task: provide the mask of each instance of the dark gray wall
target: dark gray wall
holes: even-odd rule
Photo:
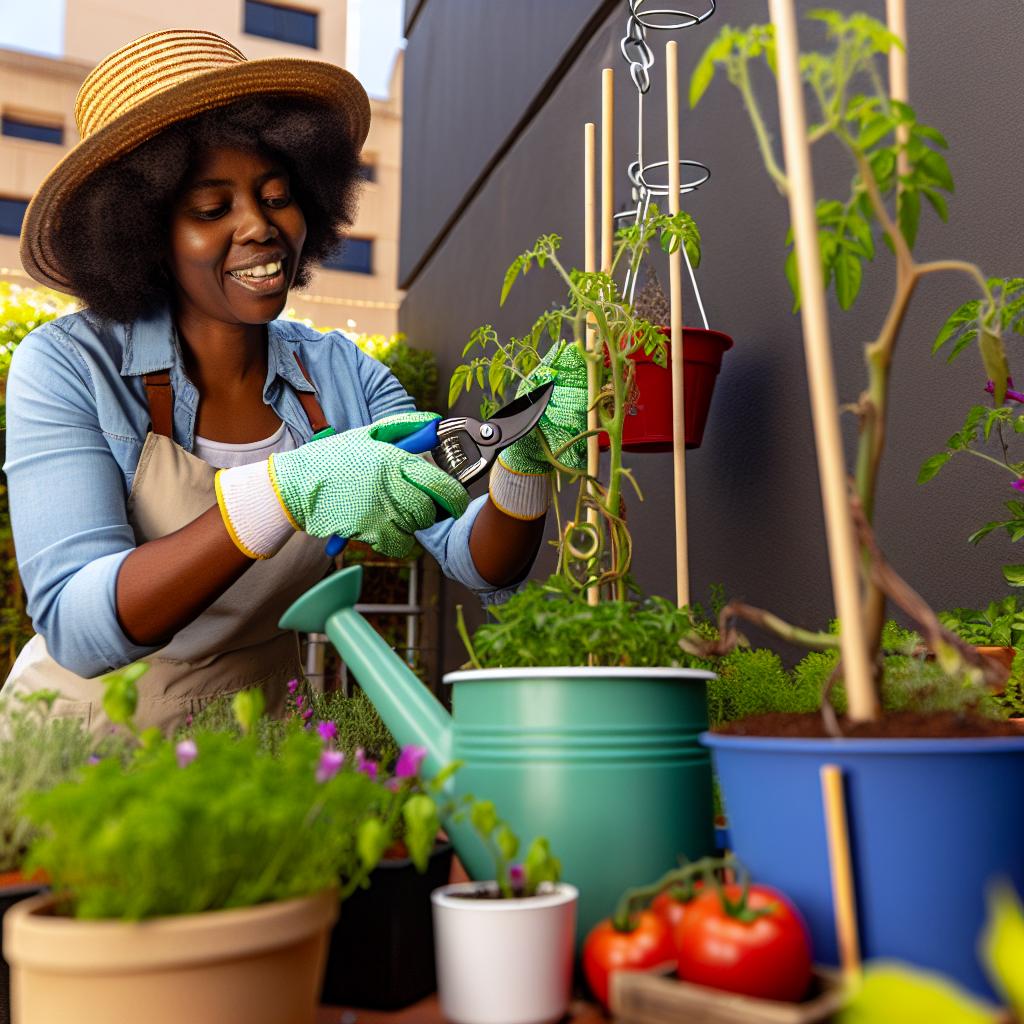
[[[701,105],[683,120],[683,152],[711,165],[713,179],[684,203],[702,228],[705,258],[699,279],[711,324],[737,340],[723,365],[703,446],[687,459],[692,580],[695,596],[720,581],[728,592],[809,625],[823,625],[833,613],[798,317],[793,317],[782,268],[789,211],[765,174],[736,91],[717,78]],[[462,95],[454,118],[450,90],[465,79],[456,65],[470,54],[487,66],[509,68],[509,21],[492,33],[486,15],[467,20],[465,0],[425,0],[409,39],[408,64],[423,59],[422,46],[446,87],[428,90],[410,75],[406,78],[403,232],[403,267],[426,261],[412,279],[399,317],[410,338],[439,352],[445,380],[472,328],[487,321],[506,333],[520,332],[559,291],[553,277],[531,272],[501,311],[496,303],[505,267],[543,231],[561,233],[567,258],[581,261],[583,123],[600,118],[600,68],[616,68],[616,161],[623,169],[635,150],[635,93],[618,50],[626,10],[623,2],[591,36],[528,126],[499,144],[505,153],[446,232],[426,240],[463,202],[449,175],[452,166],[481,163],[481,123],[466,112],[477,95]],[[1003,591],[999,565],[1024,556],[1000,536],[970,548],[964,538],[1012,496],[1006,475],[978,460],[958,459],[926,488],[914,483],[919,466],[960,425],[967,408],[982,398],[983,370],[973,351],[951,368],[929,355],[931,341],[948,312],[973,294],[965,279],[945,275],[924,282],[911,309],[895,364],[890,448],[884,465],[877,518],[881,540],[893,563],[938,607],[984,602]],[[949,226],[924,213],[918,257],[956,257],[978,261],[988,275],[1021,274],[1024,207],[1018,200],[1024,143],[1020,55],[1024,46],[1024,6],[1017,0],[988,0],[983,9],[955,0],[909,3],[911,97],[921,119],[940,128],[951,141],[950,162],[957,184]],[[647,454],[630,460],[647,500],[629,508],[636,543],[635,572],[644,588],[674,596],[671,456]],[[892,290],[892,263],[883,247],[852,312],[833,311],[833,337],[841,399],[854,400],[864,383],[860,344],[877,332]],[[767,19],[766,5],[752,0],[727,0],[704,27],[679,34],[684,83],[701,51],[727,19],[743,24]],[[658,61],[648,102],[648,160],[664,150],[663,33],[651,34]],[[515,125],[528,89],[504,77],[488,88],[488,125]],[[815,151],[817,194],[845,198],[850,175],[842,153]],[[528,65],[541,51],[549,64],[557,59],[541,39],[515,35],[516,69]],[[429,160],[426,145],[407,143],[432,124],[445,141],[442,155]],[[775,86],[766,75],[756,84],[767,113],[774,122]],[[480,6],[507,15],[536,5],[521,1]],[[838,3],[884,17],[883,0]],[[443,662],[453,668],[464,656],[450,634]],[[444,607],[473,600],[452,584],[444,595]],[[423,31],[432,18],[446,20],[448,36]],[[616,199],[629,199],[623,172]],[[698,321],[691,301],[686,322]]]

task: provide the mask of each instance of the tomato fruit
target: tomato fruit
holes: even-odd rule
[[[751,885],[745,894],[742,885],[733,884],[702,892],[689,904],[674,936],[678,960],[677,973],[684,980],[754,997],[795,1002],[803,997],[810,983],[812,967],[812,954],[806,926],[794,907],[781,893],[766,886]]]
[[[671,930],[663,919],[647,909],[632,917],[633,929],[629,931],[617,930],[610,918],[599,922],[587,936],[583,949],[583,970],[592,992],[606,1009],[609,1005],[610,974],[617,970],[653,971],[671,969],[676,959]]]
[[[700,879],[688,886],[677,886],[666,889],[659,893],[651,902],[650,909],[665,921],[674,935],[688,907],[697,894],[703,890],[703,883]]]

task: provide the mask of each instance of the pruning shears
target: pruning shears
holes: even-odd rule
[[[414,454],[429,454],[436,465],[467,487],[488,473],[501,451],[529,433],[538,423],[547,405],[554,387],[553,380],[513,400],[485,420],[465,416],[444,418],[431,421],[415,432],[394,443],[399,449]],[[326,550],[329,557],[334,557],[344,549],[348,539],[334,535],[328,539]],[[313,434],[312,441],[336,434],[332,426]],[[446,517],[448,512],[438,509],[438,519]]]

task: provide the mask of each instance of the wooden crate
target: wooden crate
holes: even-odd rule
[[[800,1003],[785,1003],[742,996],[682,981],[676,978],[639,972],[619,971],[611,975],[611,1008],[619,1024],[816,1024],[830,1020],[845,1001],[838,973],[818,968],[808,997]]]

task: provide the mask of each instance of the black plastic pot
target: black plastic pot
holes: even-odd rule
[[[328,1005],[390,1010],[405,1007],[436,991],[430,892],[448,882],[452,857],[450,844],[439,845],[430,856],[426,872],[421,875],[408,858],[382,862],[370,876],[370,888],[356,891],[344,904],[330,938],[321,1002]]]
[[[11,1019],[9,965],[3,955],[2,934],[2,925],[3,917],[8,909],[18,902],[43,892],[45,887],[41,885],[30,883],[0,887],[0,1024],[10,1024]]]

